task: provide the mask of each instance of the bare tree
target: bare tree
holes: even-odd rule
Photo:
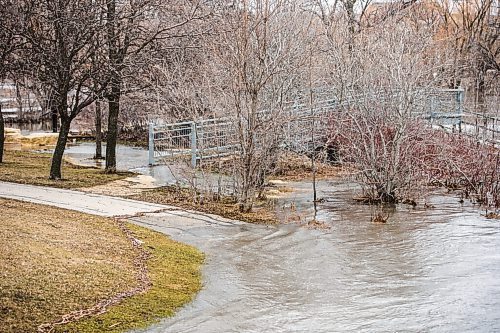
[[[310,18],[299,9],[294,1],[276,1],[259,0],[255,1],[240,1],[234,8],[224,15],[227,28],[218,41],[214,41],[213,46],[216,61],[218,65],[218,81],[228,88],[220,92],[227,109],[232,111],[229,116],[236,129],[236,141],[241,152],[235,161],[235,167],[240,211],[246,212],[251,210],[254,202],[256,190],[263,186],[265,176],[277,154],[283,127],[286,122],[285,104],[291,99],[292,93],[303,76],[308,54],[307,46],[310,29]]]
[[[102,127],[102,102],[104,98],[103,94],[99,94],[94,102],[94,108],[95,112],[94,116],[95,134],[95,139],[96,145],[94,159],[99,160],[104,159],[102,152],[102,142],[103,138]],[[93,41],[96,52],[93,54],[91,59],[93,66],[98,66],[101,64],[106,62],[106,46],[105,29],[102,29],[97,37]],[[105,10],[98,10],[97,15],[98,23],[100,27],[105,27]],[[94,91],[99,91],[100,82],[99,81],[99,77],[93,77],[92,82]],[[104,5],[101,0],[97,0],[95,4],[100,4],[100,8],[103,9]]]
[[[97,98],[95,102],[94,101],[95,107],[95,134],[96,148],[95,152],[94,159],[99,160],[105,159],[104,158],[102,152],[102,114],[101,101]]]
[[[466,1],[462,0],[450,2],[436,0],[436,5],[441,16],[442,23],[439,36],[444,42],[441,48],[447,57],[451,57],[454,61],[453,70],[450,74],[450,86],[457,87],[466,79],[470,77],[473,81],[472,89],[475,93],[475,105],[482,107],[485,101],[486,85],[486,75],[489,70],[494,71],[496,79],[500,70],[500,42],[498,38],[500,31],[500,16],[498,12],[498,2],[494,0],[476,1]],[[493,81],[493,85],[498,84],[498,79]]]
[[[123,1],[109,0],[105,2],[106,20],[106,37],[108,49],[108,62],[110,70],[110,85],[106,95],[109,113],[106,152],[106,172],[113,174],[116,170],[116,147],[118,131],[118,118],[120,111],[120,100],[124,92],[123,85],[126,77],[132,75],[137,67],[137,59],[141,56],[147,56],[158,40],[181,38],[194,33],[191,23],[201,20],[209,15],[204,9],[200,0],[194,1],[172,1],[167,4],[162,1]]]
[[[4,120],[2,112],[2,107],[0,103],[0,163],[4,162],[3,161],[3,157],[4,147],[5,137]]]
[[[420,120],[424,112],[425,98],[437,79],[433,74],[443,65],[433,51],[433,38],[435,31],[433,26],[427,27],[414,24],[410,11],[402,11],[373,27],[365,29],[356,36],[354,47],[342,46],[343,35],[349,31],[348,22],[337,31],[341,35],[329,40],[335,46],[329,50],[329,58],[334,60],[331,80],[342,112],[332,117],[332,124],[334,128],[332,139],[339,148],[342,161],[351,165],[357,170],[357,178],[365,187],[370,199],[393,203],[415,194],[419,191],[413,191],[425,183],[418,161],[426,150],[428,130]]]
[[[16,19],[17,15],[16,9],[11,0],[0,0],[0,82],[4,81],[9,71],[13,69],[13,53],[20,47],[21,43],[18,37],[20,32],[21,27]],[[5,138],[4,127],[4,120],[1,108],[1,102],[0,105],[0,164],[3,160],[4,142]]]
[[[362,1],[356,0],[337,0],[333,1],[327,0],[310,0],[305,2],[304,7],[309,11],[315,14],[322,24],[326,38],[329,39],[333,39],[339,26],[340,21],[346,23],[347,32],[345,41],[351,49],[353,46],[355,36],[371,21],[367,20],[368,16],[373,15],[373,9],[370,11],[370,7],[373,1],[371,0]]]
[[[21,3],[18,8],[25,13],[18,18],[25,25],[25,31],[22,36],[26,42],[26,47],[21,56],[26,60],[24,64],[24,73],[30,75],[37,81],[46,86],[52,95],[51,106],[56,109],[61,121],[58,140],[53,155],[50,173],[50,179],[61,179],[61,172],[62,160],[72,120],[96,99],[99,92],[94,91],[90,79],[103,74],[101,66],[97,66],[89,60],[96,51],[93,41],[102,28],[97,20],[94,1],[88,0],[70,1],[50,0]],[[33,15],[25,15],[27,8],[33,9]],[[105,83],[97,89],[104,89]]]

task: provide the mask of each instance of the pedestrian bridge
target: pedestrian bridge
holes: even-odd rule
[[[164,123],[160,118],[149,122],[149,164],[154,165],[176,157],[189,158],[193,167],[203,159],[226,156],[237,152],[239,148],[235,121],[228,117],[221,117],[171,123]],[[287,106],[279,113],[284,117],[280,123],[280,135],[281,147],[288,150],[304,154],[310,153],[319,147],[325,144],[328,138],[330,119],[335,116],[335,112],[347,112],[349,108],[369,105],[372,101],[381,105],[387,101],[397,98],[397,92],[390,95],[380,94],[357,96],[342,100],[334,98],[318,100],[312,104],[303,102],[300,98]],[[460,89],[435,89],[420,95],[412,107],[412,115],[425,119],[432,125],[446,130],[461,132],[465,134],[475,136],[483,140],[497,142],[500,137],[500,119],[496,117],[488,117],[468,111],[464,108],[464,91]],[[259,116],[266,117],[266,110],[259,111]]]

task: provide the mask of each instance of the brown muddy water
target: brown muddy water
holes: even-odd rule
[[[376,210],[368,206],[354,203],[352,198],[358,194],[356,186],[339,181],[323,181],[318,183],[318,197],[326,199],[319,205],[318,219],[330,226],[329,230],[309,230],[296,223],[274,226],[255,225],[239,222],[224,222],[204,214],[192,215],[186,220],[182,211],[153,214],[133,219],[138,223],[168,234],[177,240],[196,246],[207,254],[207,259],[203,271],[204,287],[193,302],[182,309],[173,317],[140,332],[154,333],[183,332],[217,333],[222,332],[313,332],[317,333],[338,332],[500,332],[500,221],[484,219],[477,208],[468,203],[459,204],[457,196],[437,192],[426,200],[433,208],[427,209],[402,205],[389,209],[390,218],[387,224],[375,224],[370,221]],[[281,193],[276,200],[276,209],[283,216],[297,213],[304,222],[313,217],[311,185],[309,181],[276,184],[294,190]],[[147,153],[144,149],[122,146],[118,166],[154,176],[161,185],[173,181],[167,168],[147,168]],[[67,148],[68,156],[91,163],[92,143]]]
[[[296,224],[273,227],[236,223],[218,223],[204,216],[191,223],[175,223],[175,219],[168,215],[143,217],[135,221],[171,235],[176,239],[196,246],[207,254],[207,261],[203,271],[204,287],[195,300],[172,318],[141,332],[155,333],[172,332],[452,332],[500,332],[500,221],[484,219],[473,206],[459,203],[456,197],[435,194],[427,201],[436,207],[432,209],[414,209],[404,206],[395,207],[387,224],[370,223],[372,213],[369,207],[352,203],[351,199],[355,189],[339,182],[323,182],[322,190],[332,201],[320,205],[320,217],[332,227],[328,231],[308,230]]]

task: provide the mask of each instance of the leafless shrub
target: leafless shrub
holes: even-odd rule
[[[497,148],[477,141],[464,135],[433,132],[434,147],[433,160],[430,161],[427,171],[431,180],[435,183],[454,189],[458,189],[462,191],[464,197],[470,199],[487,207],[500,207],[500,153]]]

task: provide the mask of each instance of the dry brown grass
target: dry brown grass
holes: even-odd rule
[[[115,220],[39,205],[4,199],[0,199],[0,333],[34,332],[40,324],[55,322],[68,313],[89,308],[124,291],[129,291],[138,285],[137,274],[134,262],[139,253]],[[204,256],[194,248],[173,241],[161,234],[144,228],[127,224],[134,237],[144,242],[143,247],[151,254],[147,261],[148,273],[152,286],[147,292],[127,298],[120,303],[109,308],[107,313],[99,316],[83,319],[75,323],[56,327],[57,332],[118,332],[137,327],[142,327],[162,317],[172,315],[175,309],[189,301],[201,287],[200,267]]]
[[[269,178],[292,181],[312,179],[312,164],[311,159],[306,156],[297,154],[292,152],[283,152],[278,159],[274,173]],[[336,178],[342,175],[344,172],[341,167],[328,164],[329,163],[316,162],[316,179],[329,179]]]
[[[269,224],[276,224],[280,222],[274,212],[275,211],[262,202],[258,202],[255,206],[253,211],[248,213],[241,213],[236,202],[231,198],[224,197],[219,200],[215,200],[209,195],[205,195],[200,201],[200,194],[196,193],[191,190],[174,186],[167,186],[143,192],[137,195],[129,196],[132,199],[161,204],[172,205],[186,209],[195,210],[218,215],[231,219],[254,223]],[[193,200],[196,196],[199,200]]]
[[[304,225],[307,229],[314,230],[322,230],[324,231],[329,230],[331,229],[331,225],[327,224],[327,223],[315,220],[312,220],[310,221]]]
[[[48,179],[52,155],[48,154],[19,151],[4,151],[4,163],[0,163],[0,180],[19,183],[64,188],[71,188],[92,187],[128,177],[133,174],[129,172],[120,172],[116,174],[105,174],[102,170],[95,168],[77,166],[64,161],[62,170],[63,180],[52,180]]]
[[[269,179],[278,179],[286,181],[298,181],[306,179],[308,180],[312,179],[312,162],[309,157],[288,151],[283,151],[279,155],[273,171],[268,176]],[[232,157],[224,157],[224,158],[212,160],[204,161],[201,167],[205,171],[220,174],[230,175],[234,166],[234,162]],[[319,158],[316,164],[316,175],[317,179],[331,179],[348,174],[349,172],[340,166],[336,166],[327,163],[323,163]]]
[[[63,315],[74,310],[86,308],[121,291],[127,290],[136,284],[133,260],[138,253],[113,220],[93,216],[55,208],[10,200],[0,199],[1,214],[0,219],[0,332],[33,332],[39,324],[56,320]]]
[[[500,219],[500,213],[492,212],[490,212],[485,215],[485,217],[488,219]]]

